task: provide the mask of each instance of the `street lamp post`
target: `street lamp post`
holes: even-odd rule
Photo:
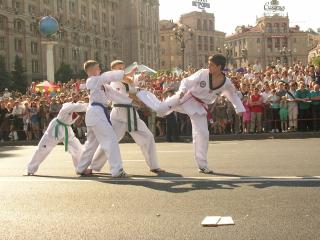
[[[180,44],[180,49],[182,56],[182,68],[184,71],[185,67],[185,53],[186,43],[189,39],[190,41],[193,34],[193,33],[191,28],[185,25],[178,25],[177,27],[173,28],[173,32],[176,38]],[[187,39],[188,34],[190,37]]]
[[[224,44],[226,55],[226,66],[228,66],[230,62],[232,54],[232,50],[229,44]]]
[[[242,50],[241,48],[241,56],[243,59],[245,63],[247,56],[247,49],[243,48]]]
[[[281,63],[286,64],[288,64],[288,56],[291,57],[292,57],[292,53],[291,49],[286,49],[288,48],[284,47],[280,50],[280,56],[281,60],[283,57],[283,62]]]

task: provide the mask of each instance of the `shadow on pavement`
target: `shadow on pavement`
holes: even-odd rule
[[[248,177],[237,175],[220,173],[219,175],[215,173],[211,179],[192,178],[184,177],[180,174],[167,172],[156,176],[132,175],[136,179],[127,178],[119,179],[111,178],[110,174],[98,173],[88,177],[78,176],[72,177],[40,175],[34,175],[38,177],[60,179],[75,180],[84,181],[89,180],[107,184],[129,186],[135,186],[147,188],[159,191],[162,191],[172,193],[182,193],[203,190],[219,190],[223,189],[227,190],[231,190],[242,187],[253,187],[259,189],[274,187],[320,187],[320,181],[318,178],[314,178],[307,176],[300,179],[291,179],[287,180],[283,179],[278,180],[265,178],[263,179],[251,179]],[[240,179],[220,180],[214,180],[214,175],[236,177],[240,177]]]

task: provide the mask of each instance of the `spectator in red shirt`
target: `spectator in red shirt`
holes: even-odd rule
[[[262,127],[261,129],[262,123],[261,119],[263,108],[263,106],[262,108],[263,102],[262,97],[259,92],[259,88],[255,87],[250,97],[249,102],[251,113],[251,128],[250,132],[252,133],[256,132],[261,133]]]

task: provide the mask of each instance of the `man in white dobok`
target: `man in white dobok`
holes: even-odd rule
[[[117,137],[112,127],[108,110],[106,104],[107,100],[113,100],[118,94],[119,100],[124,104],[130,104],[132,100],[114,90],[107,84],[113,82],[122,81],[130,76],[133,76],[137,69],[135,67],[130,73],[126,74],[121,70],[106,72],[100,75],[101,71],[99,65],[96,61],[90,60],[84,64],[84,68],[88,76],[86,83],[86,87],[89,91],[89,105],[87,109],[85,120],[87,127],[87,140],[84,146],[84,151],[79,161],[77,168],[77,173],[79,174],[86,175],[91,174],[91,169],[88,168],[99,145],[106,155],[109,161],[110,172],[113,177],[128,177],[127,173],[123,170],[121,157]]]
[[[238,115],[240,115],[246,110],[237,94],[236,90],[230,79],[222,72],[226,64],[226,59],[221,53],[213,56],[209,57],[208,65],[208,69],[201,69],[194,74],[182,80],[178,92],[174,95],[161,102],[151,92],[140,90],[137,95],[145,104],[156,112],[160,116],[164,116],[173,111],[176,111],[188,114],[191,120],[193,141],[194,158],[198,167],[200,173],[211,174],[214,172],[208,167],[207,156],[209,141],[208,120],[212,122],[212,117],[208,110],[207,104],[210,104],[214,102],[218,95],[223,94],[232,103]]]
[[[145,160],[151,172],[158,173],[164,172],[164,170],[160,168],[156,152],[156,146],[153,134],[151,132],[146,125],[140,118],[138,113],[133,105],[134,104],[123,104],[115,99],[113,102],[113,107],[110,116],[112,125],[119,142],[123,138],[126,132],[128,132],[139,146],[145,158]],[[121,81],[123,82],[111,82],[110,85],[113,89],[124,95],[128,97],[133,97],[137,90],[133,81],[131,84]],[[105,163],[107,158],[101,148],[99,148],[95,154],[91,164],[90,168],[95,171],[100,171]],[[125,66],[124,62],[119,60],[111,62],[111,70],[124,70]]]

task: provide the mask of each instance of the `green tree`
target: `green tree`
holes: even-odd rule
[[[82,69],[77,75],[78,78],[83,79],[87,79],[87,75],[85,71]]]
[[[74,77],[74,72],[72,68],[68,64],[62,63],[59,68],[55,74],[55,81],[57,82],[59,81],[65,83],[69,81],[70,79]]]
[[[6,65],[4,60],[1,56],[0,61],[0,91],[4,90],[6,88],[11,88],[12,84],[12,80],[10,74],[6,69]]]
[[[12,78],[13,84],[12,88],[22,93],[25,93],[28,86],[28,83],[27,78],[25,72],[26,72],[23,66],[23,62],[22,58],[17,55],[16,54],[14,66],[14,70],[12,72]]]
[[[318,56],[314,58],[313,63],[315,65],[316,65],[320,66],[320,56]]]

